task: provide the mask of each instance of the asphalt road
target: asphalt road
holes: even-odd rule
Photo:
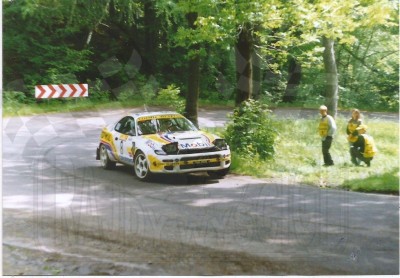
[[[137,181],[128,167],[120,166],[114,171],[103,170],[94,158],[100,132],[102,126],[117,119],[127,111],[117,111],[68,113],[3,119],[3,275],[295,275],[322,275],[349,274],[356,275],[399,274],[399,197],[393,196],[366,194],[282,183],[278,184],[241,176],[229,175],[223,180],[214,180],[203,174],[180,176],[162,175],[147,183]],[[207,111],[200,111],[200,126],[220,126],[226,122],[226,111]]]

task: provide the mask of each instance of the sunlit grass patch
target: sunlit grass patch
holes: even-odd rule
[[[347,141],[346,129],[347,119],[343,118],[336,119],[338,129],[332,145],[331,152],[335,165],[331,167],[323,167],[321,142],[317,133],[318,117],[314,119],[290,119],[278,120],[279,135],[276,141],[274,158],[267,160],[261,160],[257,158],[244,158],[239,154],[233,153],[233,159],[232,170],[236,173],[276,179],[282,182],[296,182],[309,185],[330,188],[334,187],[366,192],[376,192],[398,194],[398,186],[399,182],[398,173],[399,157],[399,127],[397,122],[372,120],[366,123],[369,127],[368,133],[373,136],[379,151],[372,161],[371,167],[362,166],[356,167],[350,162],[349,145]],[[354,183],[357,186],[349,186]]]
[[[366,192],[373,193],[381,193],[394,194],[399,195],[399,168],[396,168],[391,171],[381,174],[377,174],[371,175],[365,178],[347,180],[342,184],[341,188],[348,189],[354,191]]]

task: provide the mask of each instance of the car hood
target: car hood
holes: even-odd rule
[[[194,149],[209,148],[214,146],[212,142],[217,138],[216,136],[202,131],[192,131],[188,132],[174,132],[162,133],[142,136],[152,141],[161,145],[172,143],[178,143],[178,149]]]

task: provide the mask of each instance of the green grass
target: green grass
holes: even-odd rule
[[[9,103],[3,102],[3,117],[22,116],[35,115],[39,114],[63,112],[94,110],[115,109],[122,108],[139,107],[143,106],[143,100],[133,100],[121,102],[122,101],[93,101],[89,99],[70,99],[62,101],[55,99],[51,100],[46,100],[41,103],[36,103],[26,104],[15,102]],[[215,109],[229,107],[233,109],[234,105],[233,102],[216,101],[212,102],[206,100],[198,102],[200,106]],[[149,106],[162,106],[162,104],[155,100],[153,100],[146,104]],[[174,107],[170,108],[174,110]]]
[[[3,117],[21,116],[34,115],[48,113],[65,112],[80,111],[95,110],[114,109],[132,107],[136,107],[143,106],[143,101],[135,100],[129,102],[109,101],[106,102],[92,101],[88,99],[71,99],[60,101],[55,99],[53,100],[46,100],[41,103],[23,104],[14,102],[13,104],[3,103]]]
[[[385,173],[381,174],[375,174],[368,177],[364,179],[355,179],[346,181],[342,184],[342,188],[354,191],[358,191],[372,193],[379,193],[394,194],[398,195],[398,191],[394,190],[399,184],[399,169],[397,168],[390,172]]]
[[[46,100],[41,103],[35,104],[37,103],[28,104],[12,103],[11,105],[7,103],[3,103],[3,117],[22,116],[35,115],[39,114],[52,113],[56,113],[78,111],[97,110],[114,109],[135,107],[139,107],[143,106],[143,100],[130,100],[129,102],[113,101],[92,101],[88,99],[68,99],[63,102],[56,100]],[[159,103],[154,102],[147,105],[156,106],[160,104]]]
[[[275,181],[289,184],[298,183],[327,188],[342,188],[348,190],[367,192],[374,192],[394,194],[399,194],[399,125],[395,122],[364,119],[369,127],[369,132],[374,138],[379,151],[369,167],[364,166],[360,167],[353,166],[350,161],[349,148],[345,134],[346,119],[341,118],[337,119],[338,130],[331,149],[331,153],[336,165],[332,167],[323,167],[321,147],[321,142],[317,133],[318,115],[315,120],[279,120],[279,136],[275,146],[276,152],[274,159],[265,161],[255,158],[247,158],[233,153],[232,171],[236,173],[271,179]]]

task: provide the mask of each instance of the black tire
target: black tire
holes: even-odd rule
[[[102,168],[107,169],[105,170],[110,170],[115,169],[116,165],[116,162],[110,160],[108,154],[106,147],[102,144],[100,147],[99,155],[100,159],[100,161]]]
[[[135,174],[138,179],[143,181],[148,180],[151,176],[152,175],[149,169],[149,163],[145,155],[142,151],[138,150],[135,155],[134,162],[134,170]]]
[[[212,171],[207,171],[207,173],[211,178],[215,178],[220,179],[227,175],[230,169],[229,167],[227,168],[222,170]]]

